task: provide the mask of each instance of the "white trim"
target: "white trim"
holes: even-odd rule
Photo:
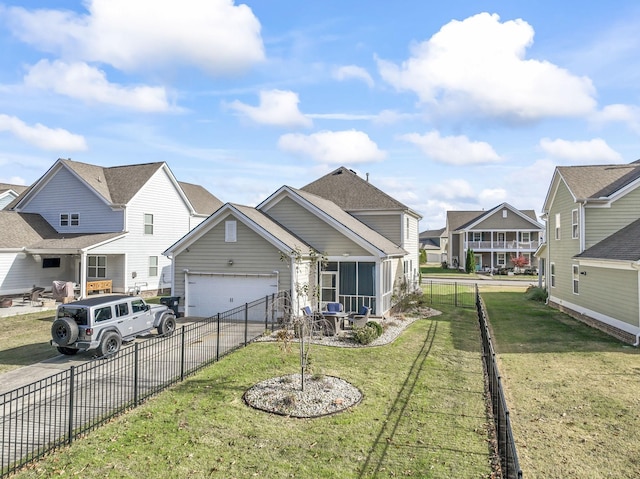
[[[578,258],[574,258],[580,266],[587,266],[591,267],[612,269],[619,270],[635,270],[638,268],[633,266],[638,264],[637,262],[629,261],[621,261],[601,259],[589,259],[577,257]]]

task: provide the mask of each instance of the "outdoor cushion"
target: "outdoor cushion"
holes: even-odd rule
[[[333,302],[329,302],[331,303],[327,303],[326,307],[328,312],[341,312],[343,308],[341,303]]]

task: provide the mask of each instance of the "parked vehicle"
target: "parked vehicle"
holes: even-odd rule
[[[97,350],[98,356],[109,356],[117,354],[123,341],[132,341],[137,337],[148,333],[155,328],[160,336],[170,336],[176,329],[176,318],[173,310],[164,305],[149,305],[142,298],[125,295],[110,295],[88,298],[58,306],[55,319],[51,329],[51,345],[57,347],[58,351],[66,355],[73,355],[80,351]]]

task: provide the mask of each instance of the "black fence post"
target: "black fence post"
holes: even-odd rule
[[[135,343],[134,354],[134,385],[133,383],[134,389],[134,405],[137,406],[139,405],[139,343]]]
[[[217,313],[217,323],[216,344],[216,361],[219,361],[220,353],[220,313]]]
[[[244,343],[245,347],[247,346],[248,342],[248,303],[245,303],[244,327]]]
[[[454,302],[456,308],[458,305],[458,284],[456,281],[454,284]]]
[[[268,328],[268,322],[269,300],[269,296],[268,294],[265,298],[265,332]]]
[[[181,329],[181,354],[180,375],[181,381],[185,380],[184,379],[185,360],[186,348],[185,349],[186,339],[185,329],[184,325]]]
[[[75,366],[71,366],[69,372],[70,370],[69,391],[69,400],[68,423],[68,444],[71,444],[73,440],[73,434],[74,412],[74,402],[75,380]]]

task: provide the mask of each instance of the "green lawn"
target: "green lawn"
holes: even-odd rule
[[[596,479],[607,478],[640,478],[640,389],[638,382],[640,371],[640,356],[639,351],[540,303],[525,300],[522,293],[494,292],[483,291],[499,359],[500,369],[506,391],[512,424],[524,478],[567,478]]]
[[[357,386],[365,394],[362,402],[350,410],[331,416],[305,420],[284,417],[257,411],[245,405],[241,396],[249,387],[267,378],[294,373],[298,367],[298,352],[282,353],[276,343],[254,343],[236,352],[117,419],[17,474],[16,478],[38,477],[129,478],[163,477],[196,478],[363,478],[367,477],[488,478],[492,474],[484,399],[484,378],[479,347],[475,310],[444,308],[444,314],[413,322],[395,342],[385,346],[353,349],[313,345],[311,353],[313,373],[338,376]]]
[[[51,338],[50,329],[55,316],[55,311],[44,311],[40,312],[0,318],[1,327],[0,332],[0,374],[19,367],[35,363],[59,355],[58,351],[48,343]]]

